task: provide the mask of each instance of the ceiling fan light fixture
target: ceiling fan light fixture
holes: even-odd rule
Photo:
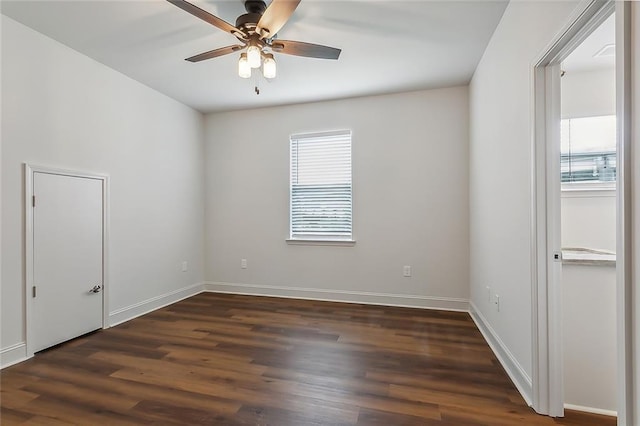
[[[240,58],[238,64],[238,75],[242,78],[250,78],[251,76],[251,67],[248,62],[247,53],[241,53]]]
[[[274,58],[273,54],[267,53],[264,54],[263,67],[263,76],[268,79],[272,79],[276,77],[276,62]]]
[[[248,48],[246,53],[247,55],[248,62],[251,68],[259,68],[261,65],[261,59],[262,53],[260,47],[252,43]]]

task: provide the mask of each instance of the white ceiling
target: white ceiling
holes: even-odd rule
[[[581,44],[576,47],[562,63],[562,69],[568,72],[582,72],[600,69],[615,68],[615,55],[611,56],[597,57],[595,56],[604,46],[615,45],[615,15],[611,15],[586,38]]]
[[[507,1],[455,1],[303,0],[290,20],[278,34],[278,38],[322,44],[343,49],[339,61],[313,59],[277,54],[278,74],[276,79],[268,82],[261,77],[257,80],[261,93],[254,94],[254,78],[246,80],[237,76],[237,53],[198,63],[183,61],[186,57],[237,42],[234,37],[162,0],[101,1],[93,0],[57,1],[22,1],[2,0],[2,13],[134,79],[202,112],[207,112],[296,103],[458,85],[468,83],[487,44],[505,9]],[[194,4],[233,24],[244,9],[242,0],[211,1],[193,0]]]

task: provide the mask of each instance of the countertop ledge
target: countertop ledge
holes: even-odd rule
[[[570,247],[572,248],[562,248],[562,260],[563,264],[576,265],[601,266],[616,266],[616,254],[613,252],[602,250],[583,248]]]

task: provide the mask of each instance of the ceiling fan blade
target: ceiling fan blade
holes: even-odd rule
[[[271,47],[275,52],[299,56],[326,59],[332,59],[337,60],[341,54],[341,49],[320,45],[296,41],[283,40],[277,39],[272,42]]]
[[[246,37],[244,33],[229,23],[202,9],[184,0],[167,0],[167,1],[189,13],[218,28],[234,35],[239,34]]]
[[[300,0],[273,0],[263,14],[257,25],[256,31],[263,39],[273,37],[289,19],[300,2]]]
[[[185,59],[190,62],[198,62],[209,59],[229,54],[241,50],[246,46],[238,45],[232,45],[225,47],[216,49],[193,56]]]

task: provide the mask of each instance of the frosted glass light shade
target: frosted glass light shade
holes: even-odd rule
[[[247,52],[247,56],[248,62],[251,68],[259,68],[261,65],[261,50],[258,46],[252,45],[248,47]]]
[[[272,54],[265,54],[263,64],[263,76],[268,79],[276,78],[276,62]]]
[[[248,62],[247,55],[246,53],[242,53],[239,60],[238,65],[238,75],[242,78],[250,78],[251,76],[251,68]]]

